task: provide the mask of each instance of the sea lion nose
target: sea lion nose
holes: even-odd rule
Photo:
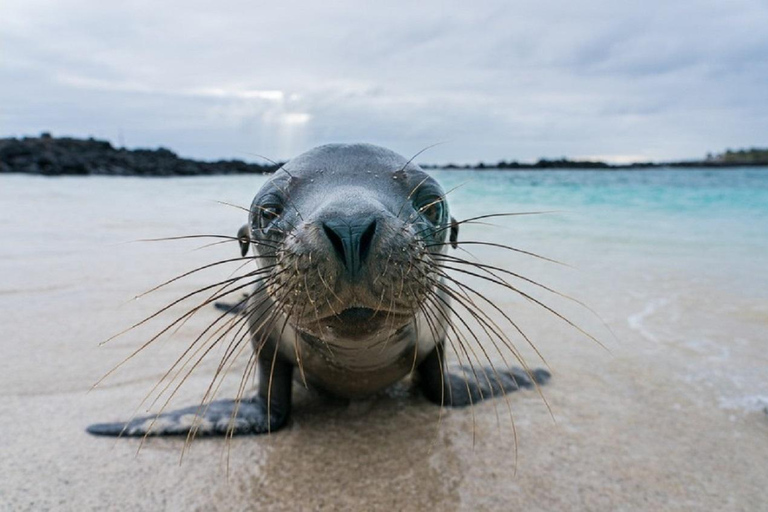
[[[336,256],[349,274],[355,276],[360,270],[368,257],[378,223],[374,217],[365,217],[367,218],[350,220],[346,219],[330,219],[322,222],[323,229],[334,250]]]

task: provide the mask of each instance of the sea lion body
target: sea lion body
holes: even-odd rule
[[[430,329],[420,311],[407,313],[405,320],[396,318],[396,312],[386,310],[391,297],[381,297],[388,293],[405,293],[403,278],[419,279],[401,254],[414,244],[414,231],[429,228],[421,222],[408,226],[405,205],[414,189],[424,188],[428,198],[443,196],[443,191],[423,171],[400,156],[386,149],[366,144],[322,146],[295,158],[256,195],[253,204],[263,203],[272,193],[284,196],[284,215],[294,215],[286,223],[294,224],[293,236],[286,242],[306,252],[300,274],[309,273],[311,283],[297,283],[296,300],[310,303],[322,291],[332,298],[316,306],[308,306],[307,311],[314,335],[282,321],[276,322],[270,339],[277,339],[280,355],[298,367],[301,362],[306,380],[340,397],[357,398],[376,392],[402,379],[433,350],[438,340]],[[362,219],[376,224],[367,255],[350,279],[345,279],[343,266],[334,261],[334,249],[321,227],[331,221],[353,224]],[[325,317],[341,310],[354,308],[379,309],[378,313],[351,328],[348,322],[317,322],[316,316]],[[254,345],[259,342],[258,314],[251,319]],[[267,300],[268,291],[264,290],[251,296],[252,305]],[[440,218],[440,230],[450,217],[446,206]],[[443,228],[439,241],[445,241],[449,231]],[[257,241],[252,245],[255,251],[263,254],[261,247]],[[443,245],[437,252],[446,252]]]
[[[452,311],[443,276],[436,262],[456,239],[458,224],[451,218],[443,189],[417,165],[392,151],[368,144],[333,144],[316,148],[289,161],[254,195],[247,226],[238,233],[244,257],[250,252],[262,272],[242,313],[248,316],[250,338],[258,361],[259,393],[248,401],[215,401],[205,414],[199,434],[261,433],[284,427],[290,414],[293,378],[342,397],[357,398],[372,394],[415,372],[426,398],[441,405],[466,406],[497,394],[547,380],[548,374],[542,370],[531,373],[520,370],[493,371],[494,378],[468,380],[466,376],[450,373],[445,366],[444,345]],[[90,433],[105,435],[183,434],[189,431],[191,408],[126,422],[89,426]]]

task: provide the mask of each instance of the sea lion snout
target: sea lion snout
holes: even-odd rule
[[[327,265],[337,268],[336,276],[347,285],[360,285],[368,281],[382,255],[383,243],[382,237],[392,230],[395,224],[402,225],[385,206],[370,196],[369,190],[359,187],[342,187],[329,195],[321,206],[309,218],[303,229],[312,232],[310,244],[316,252],[324,257]]]
[[[333,252],[338,260],[343,266],[348,277],[353,279],[361,272],[369,254],[377,228],[377,218],[373,215],[368,215],[362,218],[332,218],[321,221],[321,225],[328,241],[333,248]]]

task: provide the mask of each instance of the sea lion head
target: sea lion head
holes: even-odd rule
[[[266,288],[268,294],[298,331],[323,339],[357,339],[371,336],[384,330],[394,331],[408,324],[419,312],[439,279],[433,261],[434,256],[445,251],[449,238],[455,242],[456,224],[452,223],[443,188],[417,165],[390,150],[367,144],[330,144],[313,149],[289,161],[276,172],[254,197],[249,215],[249,224],[241,236],[244,250],[252,246],[263,267],[272,266]]]

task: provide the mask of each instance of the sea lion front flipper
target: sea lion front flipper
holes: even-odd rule
[[[475,404],[485,399],[496,397],[519,390],[521,388],[533,388],[535,383],[541,385],[546,383],[551,376],[547,370],[539,369],[528,371],[518,368],[505,369],[499,368],[494,369],[477,365],[473,368],[469,366],[462,366],[457,373],[450,371],[443,364],[445,351],[442,346],[438,346],[425,359],[419,366],[420,385],[426,397],[434,403],[454,407],[462,407]]]
[[[270,411],[270,424],[268,427],[266,403],[259,397],[238,402],[234,400],[218,400],[202,406],[193,406],[166,413],[138,418],[126,423],[122,422],[94,424],[87,427],[87,432],[95,435],[110,436],[138,437],[146,435],[152,436],[187,435],[191,429],[196,429],[195,436],[209,436],[230,434],[236,435],[251,434],[259,434],[277,430],[282,427],[287,416],[276,411]]]
[[[239,300],[235,303],[231,303],[223,302],[218,301],[214,302],[214,307],[219,310],[227,313],[234,314],[240,314],[246,311],[247,307],[247,303],[245,299],[248,299],[248,294],[243,294]]]
[[[193,406],[161,414],[137,418],[127,422],[103,423],[91,425],[85,430],[94,435],[135,437],[148,435],[153,436],[186,435],[194,428],[197,436],[218,436],[227,435],[262,434],[276,431],[285,426],[290,415],[293,366],[279,357],[272,365],[271,359],[267,360],[259,359],[258,365],[259,375],[259,392],[254,398],[237,401],[233,400],[218,400],[202,406]]]

